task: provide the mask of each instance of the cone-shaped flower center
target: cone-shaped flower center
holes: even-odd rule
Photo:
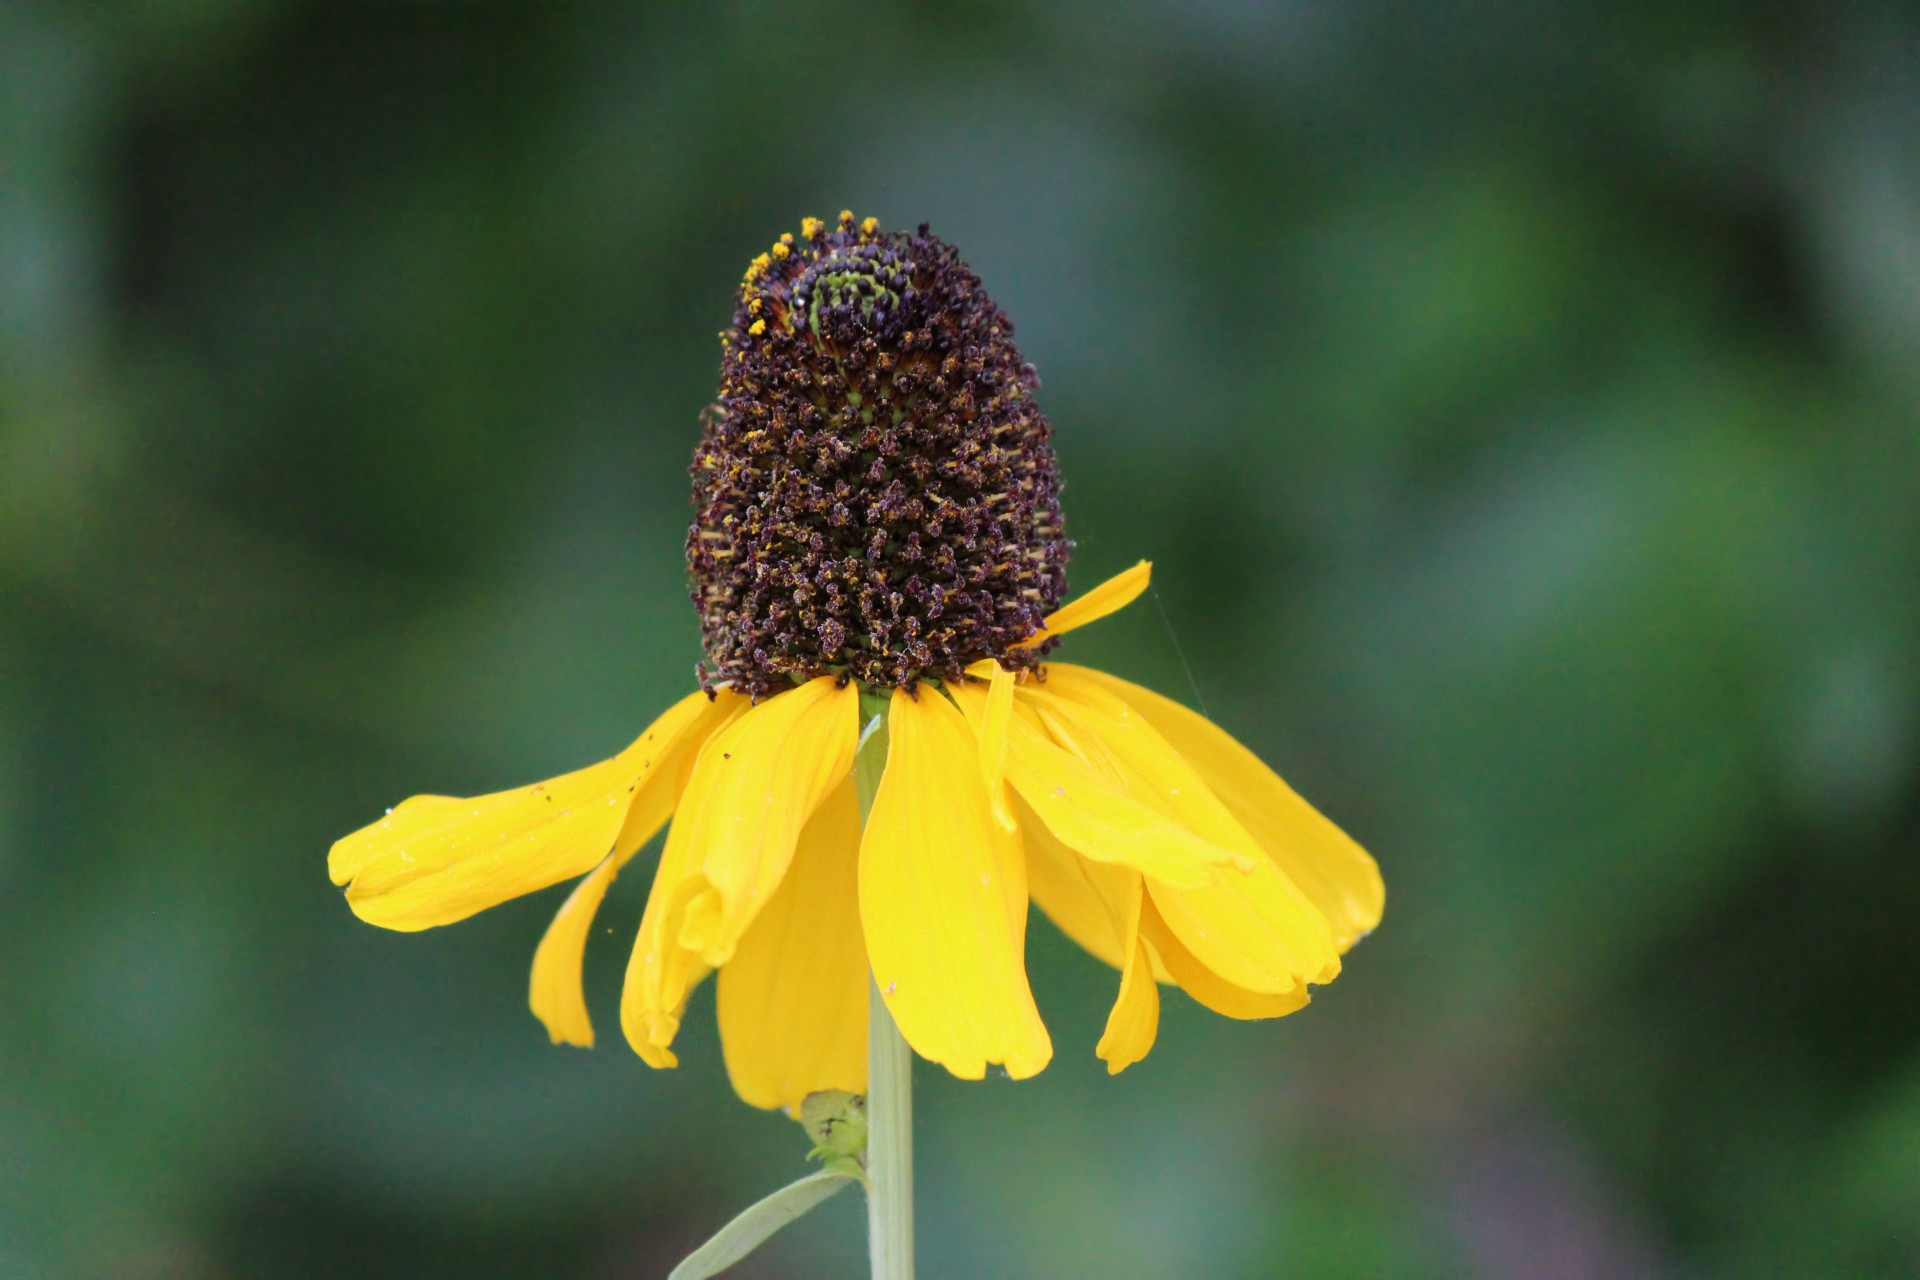
[[[755,696],[787,688],[795,676],[844,673],[872,687],[901,687],[929,675],[956,680],[970,663],[991,656],[1010,668],[1033,666],[1048,645],[1020,647],[1061,600],[1067,554],[1049,425],[1031,397],[1039,380],[1012,343],[1013,327],[951,247],[927,232],[884,232],[843,212],[836,230],[809,218],[799,241],[788,235],[750,265],[724,346],[720,398],[709,409],[693,469],[696,516],[688,538],[689,565],[707,656],[702,682],[726,681]]]

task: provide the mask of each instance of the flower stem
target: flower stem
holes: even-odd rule
[[[872,1280],[914,1280],[911,1050],[898,1030],[876,986],[870,989],[869,1012],[868,1168],[869,1242]]]
[[[912,1139],[912,1052],[891,1016],[878,985],[869,980],[869,1079],[866,1104],[868,1127],[868,1195],[871,1280],[914,1280],[914,1241]],[[888,742],[886,719],[887,695],[861,693],[862,740],[855,759],[855,779],[863,827],[869,815],[885,765]]]

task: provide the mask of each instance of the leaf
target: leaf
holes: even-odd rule
[[[800,1179],[772,1193],[739,1214],[671,1272],[667,1280],[707,1280],[739,1262],[779,1230],[792,1223],[858,1179],[838,1172],[819,1172]]]

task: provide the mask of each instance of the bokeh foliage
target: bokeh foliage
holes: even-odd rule
[[[1073,641],[1071,653],[1203,704],[1378,852],[1391,887],[1386,925],[1303,1016],[1231,1025],[1171,999],[1155,1054],[1114,1081],[1091,1056],[1113,977],[1036,923],[1031,967],[1061,1054],[1036,1082],[969,1086],[922,1074],[922,1230],[929,1276],[1896,1276],[1920,1271],[1920,46],[1920,13],[1891,3],[1293,4],[603,5],[35,4],[0,6],[0,948],[0,1274],[11,1277],[652,1276],[739,1205],[798,1171],[799,1129],[733,1101],[700,1003],[679,1072],[652,1074],[617,1043],[611,1010],[645,875],[618,885],[589,964],[601,1049],[554,1050],[523,1007],[526,963],[559,891],[429,935],[388,936],[354,922],[322,873],[326,844],[413,790],[485,790],[599,759],[690,683],[696,635],[679,564],[687,463],[737,273],[779,231],[846,205],[953,239],[1016,322],[1057,430],[1081,587],[1142,555],[1156,559],[1157,595]],[[853,1273],[862,1229],[850,1196],[740,1274]]]

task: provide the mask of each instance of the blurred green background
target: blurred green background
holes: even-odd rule
[[[1070,642],[1070,653],[1205,706],[1378,854],[1390,884],[1386,923],[1304,1015],[1235,1025],[1171,997],[1154,1055],[1116,1080],[1091,1055],[1115,980],[1035,917],[1030,964],[1060,1055],[1028,1084],[919,1077],[923,1275],[939,1277],[1858,1277],[1920,1275],[1920,12],[1861,0],[1672,4],[1301,3],[621,5],[10,3],[0,6],[0,1231],[4,1278],[654,1277],[734,1209],[800,1171],[801,1133],[731,1098],[702,993],[677,1072],[651,1073],[612,1034],[618,979],[648,876],[621,880],[588,962],[601,1049],[556,1050],[524,1007],[527,963],[562,889],[428,935],[390,935],[355,922],[324,875],[326,846],[411,791],[486,791],[606,756],[691,683],[697,633],[682,581],[687,466],[739,272],[781,231],[844,206],[952,239],[1015,321],[1058,435],[1077,587],[1151,556],[1158,594]],[[864,1223],[850,1196],[782,1238],[741,1277],[859,1275]]]

